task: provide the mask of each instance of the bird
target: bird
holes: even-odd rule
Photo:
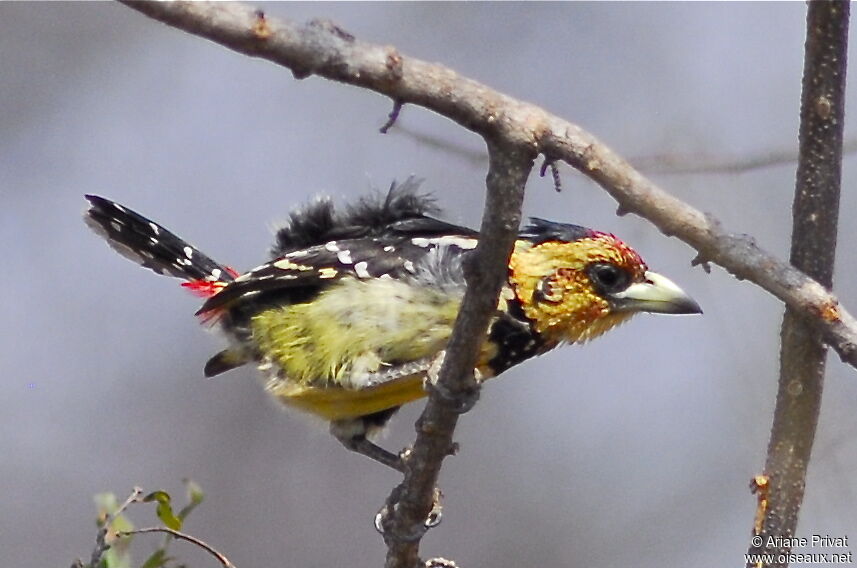
[[[83,220],[117,252],[156,273],[183,279],[182,286],[205,300],[195,315],[224,334],[229,344],[205,363],[204,376],[212,377],[249,363],[258,366],[267,391],[281,403],[329,421],[331,433],[346,447],[402,472],[403,458],[375,444],[373,437],[402,405],[424,397],[433,366],[443,356],[467,285],[463,266],[480,241],[478,231],[441,220],[435,197],[420,190],[421,179],[409,178],[337,210],[331,198],[321,196],[289,212],[287,221],[276,233],[269,261],[243,273],[216,261],[159,224],[108,198],[90,194]],[[664,314],[702,314],[699,304],[668,278],[650,270],[637,252],[613,234],[533,217],[520,231],[509,259],[507,277],[478,355],[476,375],[481,381],[491,378],[522,362],[565,344],[580,344],[596,338],[640,312]]]

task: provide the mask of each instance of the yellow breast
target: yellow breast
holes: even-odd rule
[[[269,386],[269,392],[284,404],[316,415],[327,420],[343,420],[356,418],[400,406],[427,395],[423,387],[423,375],[419,374],[400,378],[377,386],[355,390],[338,387],[317,387],[302,385],[292,382],[279,381]]]

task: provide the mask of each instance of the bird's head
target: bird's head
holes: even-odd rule
[[[674,314],[694,314],[703,312],[694,300],[669,279],[650,270],[637,252],[613,235],[574,225],[562,224],[533,218],[532,223],[523,230],[510,260],[510,281],[525,313],[545,340],[551,343],[587,341],[600,335],[639,312]]]

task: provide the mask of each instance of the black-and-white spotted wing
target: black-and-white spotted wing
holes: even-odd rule
[[[287,253],[240,276],[216,295],[208,299],[198,313],[203,313],[229,305],[238,300],[278,292],[278,301],[304,301],[320,290],[345,277],[364,279],[389,278],[411,278],[428,285],[463,285],[460,256],[476,247],[477,242],[476,233],[466,228],[456,227],[459,234],[405,236],[336,240]],[[455,226],[445,224],[447,228]]]

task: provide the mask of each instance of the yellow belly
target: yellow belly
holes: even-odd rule
[[[284,404],[316,415],[327,420],[344,420],[356,418],[400,406],[426,396],[426,392],[423,387],[423,373],[404,377],[372,387],[356,390],[333,386],[325,388],[299,385],[295,383],[279,381],[270,385],[268,391]]]
[[[451,333],[461,298],[438,289],[412,286],[398,280],[368,281],[346,278],[324,292],[316,301],[275,307],[261,312],[253,317],[251,327],[257,349],[268,357],[265,366],[275,369],[266,389],[282,403],[316,415],[329,421],[353,419],[400,406],[426,396],[423,384],[426,369],[402,369],[402,375],[387,379],[380,376],[397,369],[396,365],[406,365],[431,360],[444,349]],[[484,378],[490,374],[486,364],[496,355],[496,346],[485,341],[480,356],[480,373]],[[372,384],[370,377],[381,382]]]

